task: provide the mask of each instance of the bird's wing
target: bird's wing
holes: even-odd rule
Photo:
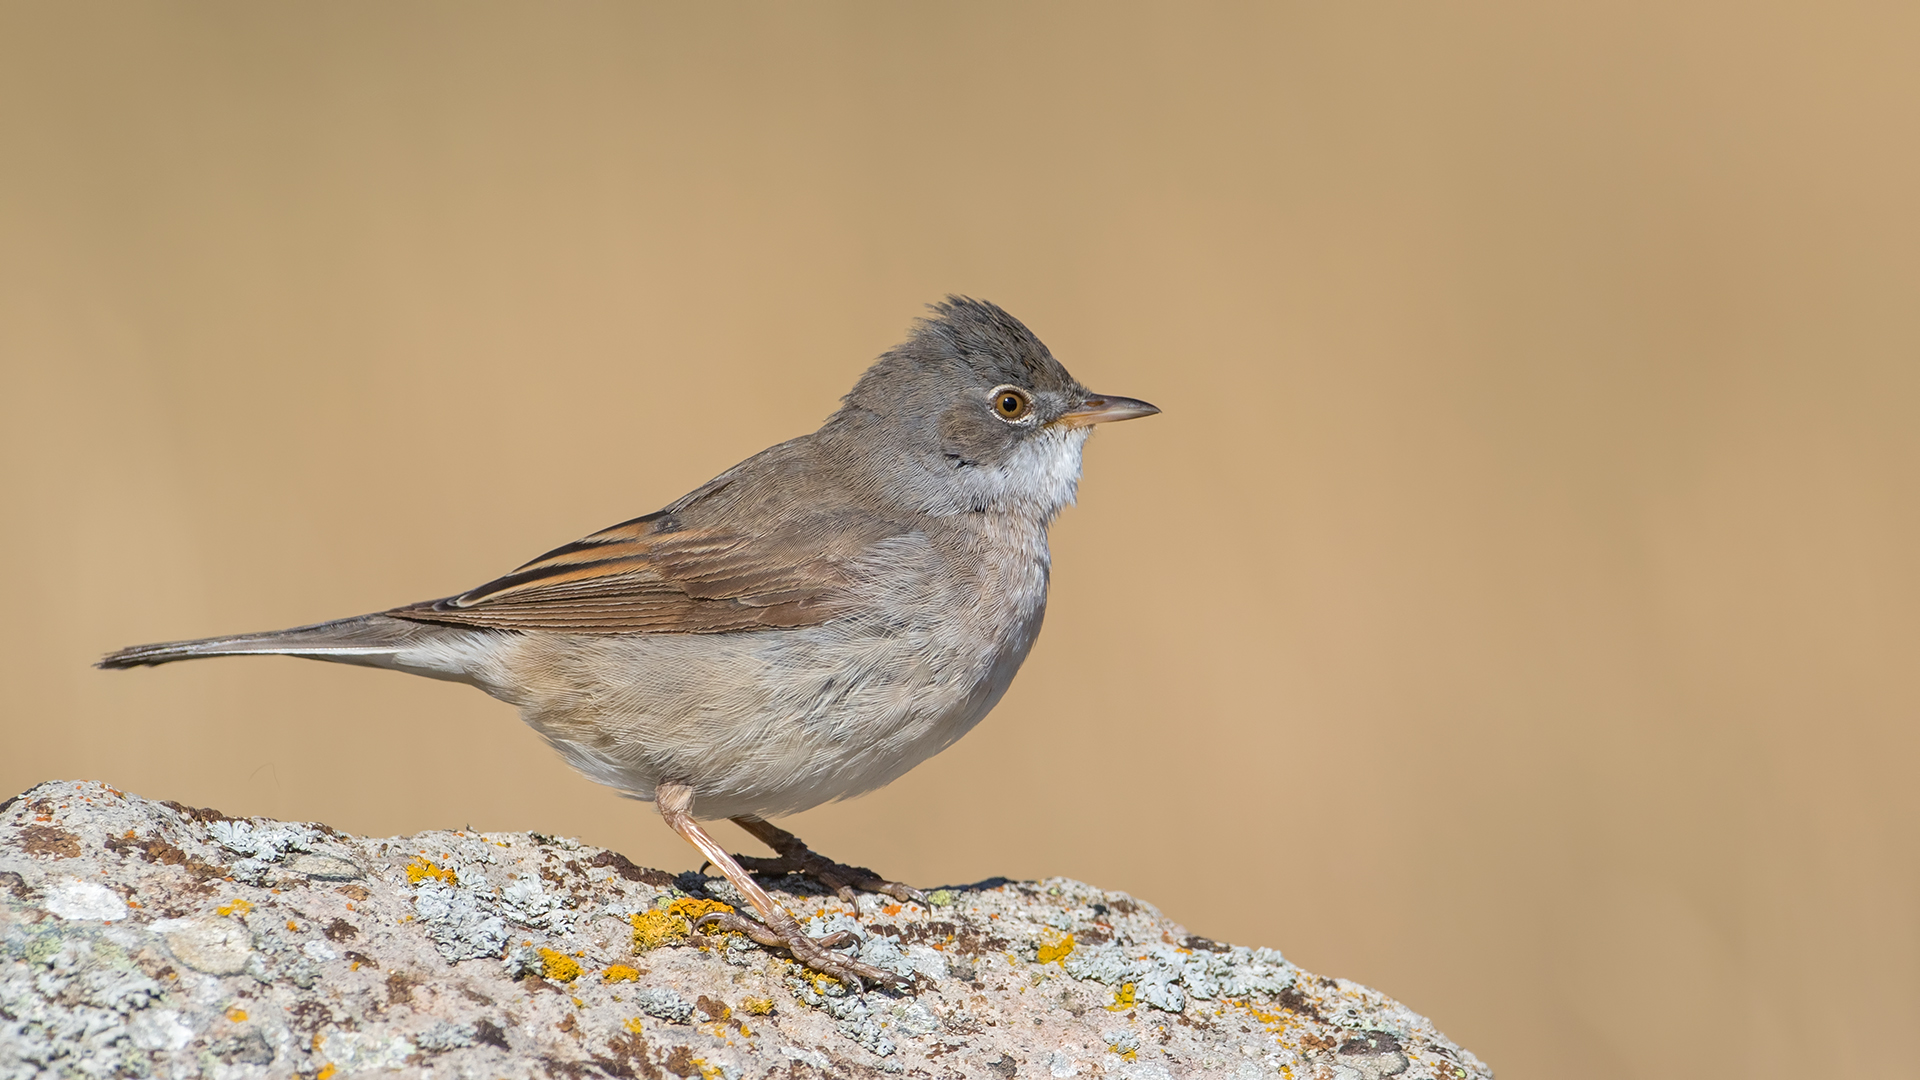
[[[458,596],[401,607],[386,614],[415,621],[503,629],[602,634],[655,633],[706,633],[815,625],[833,616],[846,591],[845,556],[892,531],[871,520],[854,530],[792,528],[754,537],[711,527],[685,527],[671,509],[616,525],[550,552],[500,578]]]

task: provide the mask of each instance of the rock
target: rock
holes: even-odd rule
[[[126,917],[129,909],[117,894],[105,886],[97,883],[74,880],[51,887],[45,907],[48,911],[64,919],[79,920],[113,921]]]
[[[733,934],[690,934],[691,921],[738,900],[724,880],[639,868],[617,854],[537,834],[428,833],[387,839],[352,838],[319,825],[241,818],[130,796],[98,783],[46,783],[0,805],[0,1080],[44,1076],[338,1077],[381,1069],[406,1075],[685,1078],[916,1076],[966,1077],[1486,1078],[1491,1071],[1408,1009],[1361,985],[1302,972],[1277,953],[1194,937],[1141,901],[1065,879],[990,882],[934,890],[926,908],[862,896],[859,912],[809,884],[783,878],[776,893],[815,935],[854,929],[860,958],[911,978],[909,989],[854,991]]]
[[[324,855],[300,854],[286,860],[286,867],[290,872],[325,881],[349,881],[365,877],[364,872],[356,865],[344,859]]]
[[[176,959],[197,971],[214,975],[233,975],[245,971],[253,953],[251,936],[246,926],[232,918],[205,917],[189,919],[158,919],[147,928],[160,935],[168,950]]]

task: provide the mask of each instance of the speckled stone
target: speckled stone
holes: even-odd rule
[[[936,890],[925,908],[863,897],[858,911],[801,881],[778,880],[776,895],[816,934],[856,928],[860,957],[911,979],[908,989],[853,991],[735,935],[675,937],[704,904],[738,902],[724,880],[641,868],[615,853],[544,835],[435,832],[385,839],[349,837],[321,825],[242,818],[131,796],[101,784],[52,782],[0,804],[0,1080],[45,1076],[341,1077],[370,1072],[453,1077],[931,1077],[1276,1077],[1351,1080],[1491,1077],[1490,1070],[1419,1016],[1373,990],[1299,970],[1274,950],[1225,945],[1191,935],[1139,900],[1067,880],[989,882]],[[636,921],[671,943],[636,952]]]

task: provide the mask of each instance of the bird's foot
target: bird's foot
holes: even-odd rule
[[[764,875],[800,874],[816,881],[849,903],[855,902],[855,890],[884,894],[902,902],[924,901],[924,893],[907,885],[882,879],[870,869],[838,863],[803,847],[798,852],[772,857],[735,856],[742,866],[751,872]]]
[[[732,912],[714,912],[701,917],[693,924],[695,929],[709,925],[740,933],[764,946],[786,949],[804,966],[836,978],[858,992],[864,990],[866,984],[903,985],[908,981],[899,975],[830,950],[855,940],[850,933],[842,931],[816,938],[809,937],[794,918],[781,909],[775,907],[773,917],[763,922]]]
[[[796,836],[760,819],[741,817],[733,820],[779,853],[776,857],[736,856],[740,864],[751,873],[770,875],[796,873],[814,879],[850,904],[855,902],[855,890],[880,893],[901,902],[924,902],[925,894],[911,886],[883,879],[870,869],[839,863],[814,852]]]

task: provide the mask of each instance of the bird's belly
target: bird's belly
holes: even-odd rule
[[[863,616],[802,629],[726,634],[543,639],[517,664],[523,717],[588,778],[648,800],[662,781],[687,782],[695,789],[695,813],[704,818],[785,814],[879,788],[954,742],[981,720],[1004,693],[1039,632],[1044,606],[1044,576],[1037,596],[1014,611],[983,611],[964,607],[897,620]]]

